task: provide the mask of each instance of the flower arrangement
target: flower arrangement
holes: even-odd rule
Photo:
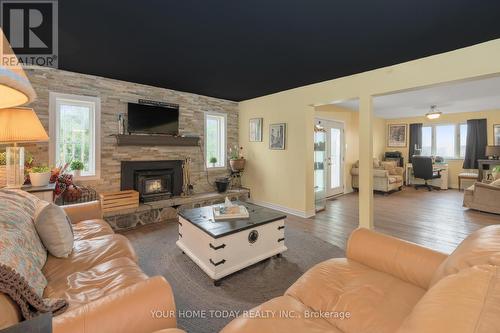
[[[230,156],[230,160],[229,162],[232,172],[240,172],[244,170],[245,164],[245,159],[242,153],[243,153],[243,147],[238,147],[236,144],[235,146],[229,148]]]

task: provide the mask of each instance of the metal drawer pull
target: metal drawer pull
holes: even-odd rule
[[[284,238],[280,238],[279,237],[278,242],[284,241],[286,239]]]
[[[227,245],[223,244],[215,247],[212,243],[209,243],[210,247],[211,248],[215,250],[226,248],[224,247]]]
[[[284,224],[283,226],[280,226],[276,229],[281,230],[285,228]]]
[[[209,260],[211,264],[214,264],[212,265],[217,266],[225,263],[227,261],[224,259],[216,263],[210,258]]]
[[[178,233],[181,238],[183,237],[181,233]]]
[[[183,225],[182,222],[178,221],[178,223],[181,227]]]

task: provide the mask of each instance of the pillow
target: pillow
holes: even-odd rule
[[[42,242],[47,249],[49,253],[58,258],[66,258],[72,253],[74,237],[71,222],[65,212],[62,208],[52,203],[40,202],[36,212],[34,221],[36,229]]]
[[[382,161],[380,163],[383,168],[388,171],[389,175],[398,175],[398,172],[396,171],[397,163],[396,161]]]

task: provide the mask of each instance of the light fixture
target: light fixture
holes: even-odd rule
[[[433,120],[433,119],[437,119],[441,116],[442,112],[436,110],[436,105],[431,105],[430,111],[425,115],[428,119]]]
[[[8,108],[6,109],[0,109],[0,143],[13,143],[13,147],[7,147],[6,152],[6,162],[7,184],[7,188],[21,188],[24,182],[24,148],[16,146],[18,143],[37,142],[48,141],[48,136],[39,119],[33,109],[29,108]]]
[[[36,96],[35,92],[22,68],[22,67],[5,36],[2,29],[0,27],[0,104],[0,108],[4,108],[13,107],[29,103],[34,100]]]

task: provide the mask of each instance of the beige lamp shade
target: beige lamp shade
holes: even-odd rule
[[[11,143],[34,142],[48,141],[48,136],[39,119],[33,109],[27,108],[10,108],[6,109],[0,109],[0,143]]]
[[[30,83],[10,45],[5,36],[2,29],[0,27],[0,99],[0,108],[14,107],[28,103],[32,101],[36,98],[36,94]]]

